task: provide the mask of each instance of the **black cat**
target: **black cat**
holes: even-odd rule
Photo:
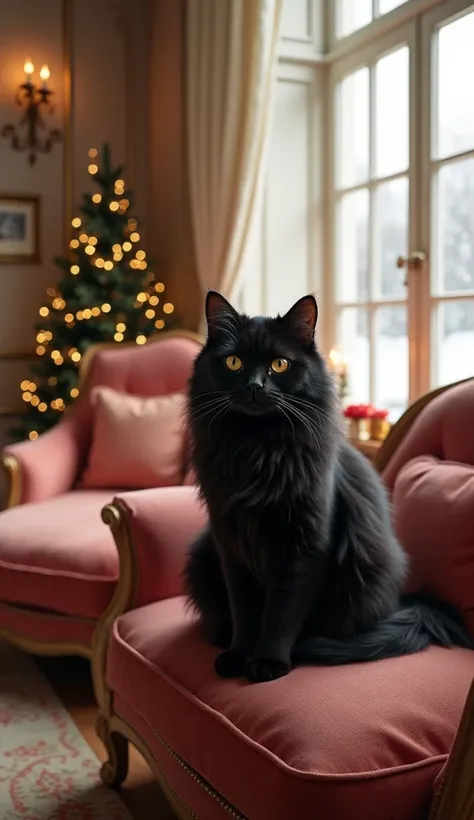
[[[391,529],[388,499],[379,478],[366,459],[345,441],[340,423],[341,414],[330,377],[314,342],[318,306],[312,295],[300,299],[284,317],[270,318],[240,316],[219,293],[209,292],[206,303],[208,339],[196,362],[191,382],[188,414],[193,446],[193,458],[200,490],[209,512],[210,524],[191,548],[185,574],[189,598],[199,612],[209,640],[227,649],[216,660],[216,671],[223,677],[246,675],[250,681],[267,681],[286,674],[295,662],[335,664],[381,659],[419,651],[431,644],[471,646],[457,614],[446,605],[430,601],[399,599],[406,572],[406,558]]]

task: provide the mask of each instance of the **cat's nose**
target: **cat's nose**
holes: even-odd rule
[[[255,394],[264,387],[264,381],[262,377],[257,375],[251,377],[247,383],[247,388],[254,394]]]

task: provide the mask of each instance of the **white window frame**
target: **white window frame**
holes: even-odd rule
[[[336,244],[338,240],[336,226],[336,212],[338,203],[345,194],[359,190],[368,190],[371,197],[381,183],[408,176],[409,182],[409,215],[417,211],[417,186],[414,180],[415,168],[413,153],[413,111],[416,107],[413,56],[415,52],[415,31],[413,23],[408,23],[371,41],[365,46],[331,64],[328,79],[330,108],[328,114],[328,143],[330,150],[327,158],[329,194],[327,200],[328,206],[326,216],[328,227],[325,259],[327,275],[325,292],[326,334],[324,347],[326,353],[337,341],[336,323],[339,311],[350,306],[367,310],[369,322],[370,390],[369,400],[374,401],[375,389],[374,381],[376,352],[375,341],[377,311],[384,306],[407,306],[407,329],[409,341],[409,361],[415,360],[412,349],[415,343],[411,327],[414,320],[407,297],[395,299],[375,299],[369,289],[368,299],[360,302],[337,302]],[[410,111],[409,164],[408,170],[385,177],[377,178],[370,176],[369,180],[353,186],[339,189],[335,176],[337,135],[335,101],[338,84],[344,77],[360,68],[373,65],[377,60],[403,46],[408,46],[410,55]],[[370,163],[373,159],[374,127],[373,115],[375,91],[371,71],[370,90],[371,129],[370,134]],[[374,275],[372,254],[373,248],[373,211],[371,207],[369,214],[369,283]],[[416,375],[410,367],[409,400],[417,393]],[[408,250],[413,245],[415,229],[413,220],[409,218]],[[398,273],[394,262],[394,277]]]
[[[328,50],[325,56],[327,66],[326,83],[327,112],[325,134],[325,200],[327,207],[325,212],[324,283],[324,314],[326,318],[322,347],[326,355],[338,340],[336,336],[336,317],[339,307],[336,303],[336,261],[334,249],[336,239],[335,204],[337,199],[335,173],[335,85],[345,75],[368,63],[374,54],[381,56],[389,44],[401,43],[405,31],[405,40],[411,47],[410,76],[410,196],[409,253],[419,249],[427,254],[428,263],[420,273],[412,271],[408,274],[409,402],[431,389],[435,348],[433,330],[434,305],[454,299],[472,299],[472,293],[444,296],[431,295],[429,257],[431,250],[433,230],[433,217],[431,183],[434,168],[450,162],[451,158],[439,160],[431,160],[431,144],[434,114],[432,110],[431,57],[433,27],[452,21],[474,6],[474,0],[410,0],[342,39],[336,37],[335,15],[336,3],[331,0],[326,0]],[[372,380],[375,351],[372,334],[370,346]],[[459,159],[474,155],[474,150],[459,155]],[[377,302],[375,307],[383,306],[383,302]],[[374,6],[378,6],[378,0],[373,0]]]
[[[327,62],[333,62],[344,55],[352,52],[371,41],[377,39],[392,30],[423,14],[428,10],[446,2],[446,0],[409,0],[386,14],[378,15],[379,0],[372,0],[373,14],[372,22],[342,38],[337,37],[336,17],[338,4],[337,0],[325,0],[326,26],[326,41],[327,47],[325,57]]]

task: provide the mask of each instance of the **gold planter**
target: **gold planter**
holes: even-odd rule
[[[390,427],[390,423],[386,419],[372,418],[370,421],[370,439],[378,441],[383,441],[388,434]]]
[[[348,434],[350,439],[355,440],[362,441],[366,441],[370,439],[370,419],[349,419],[349,425]]]

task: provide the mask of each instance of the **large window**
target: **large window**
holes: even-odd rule
[[[240,306],[252,313],[271,313],[287,310],[294,300],[309,290],[317,294],[321,306],[317,340],[327,356],[332,346],[339,346],[348,363],[350,399],[387,407],[394,421],[410,401],[432,387],[474,375],[474,96],[470,87],[474,73],[474,0],[284,0],[282,25],[266,180],[246,277],[240,295]],[[324,9],[329,23],[328,38],[324,43]]]
[[[331,182],[330,248],[326,282],[327,306],[334,316],[326,343],[339,345],[348,361],[351,400],[370,401],[389,408],[392,421],[398,417],[411,399],[433,386],[474,375],[474,96],[466,92],[467,78],[474,76],[474,5],[463,0],[448,0],[440,4],[424,3],[425,14],[413,15],[414,1],[366,3],[368,20],[353,17],[355,6],[359,16],[366,1],[337,3],[336,35],[367,25],[368,41],[349,46],[331,62],[330,84],[333,109],[330,142],[334,147]],[[369,23],[377,15],[403,5],[410,13],[387,31],[380,30],[380,21]]]

